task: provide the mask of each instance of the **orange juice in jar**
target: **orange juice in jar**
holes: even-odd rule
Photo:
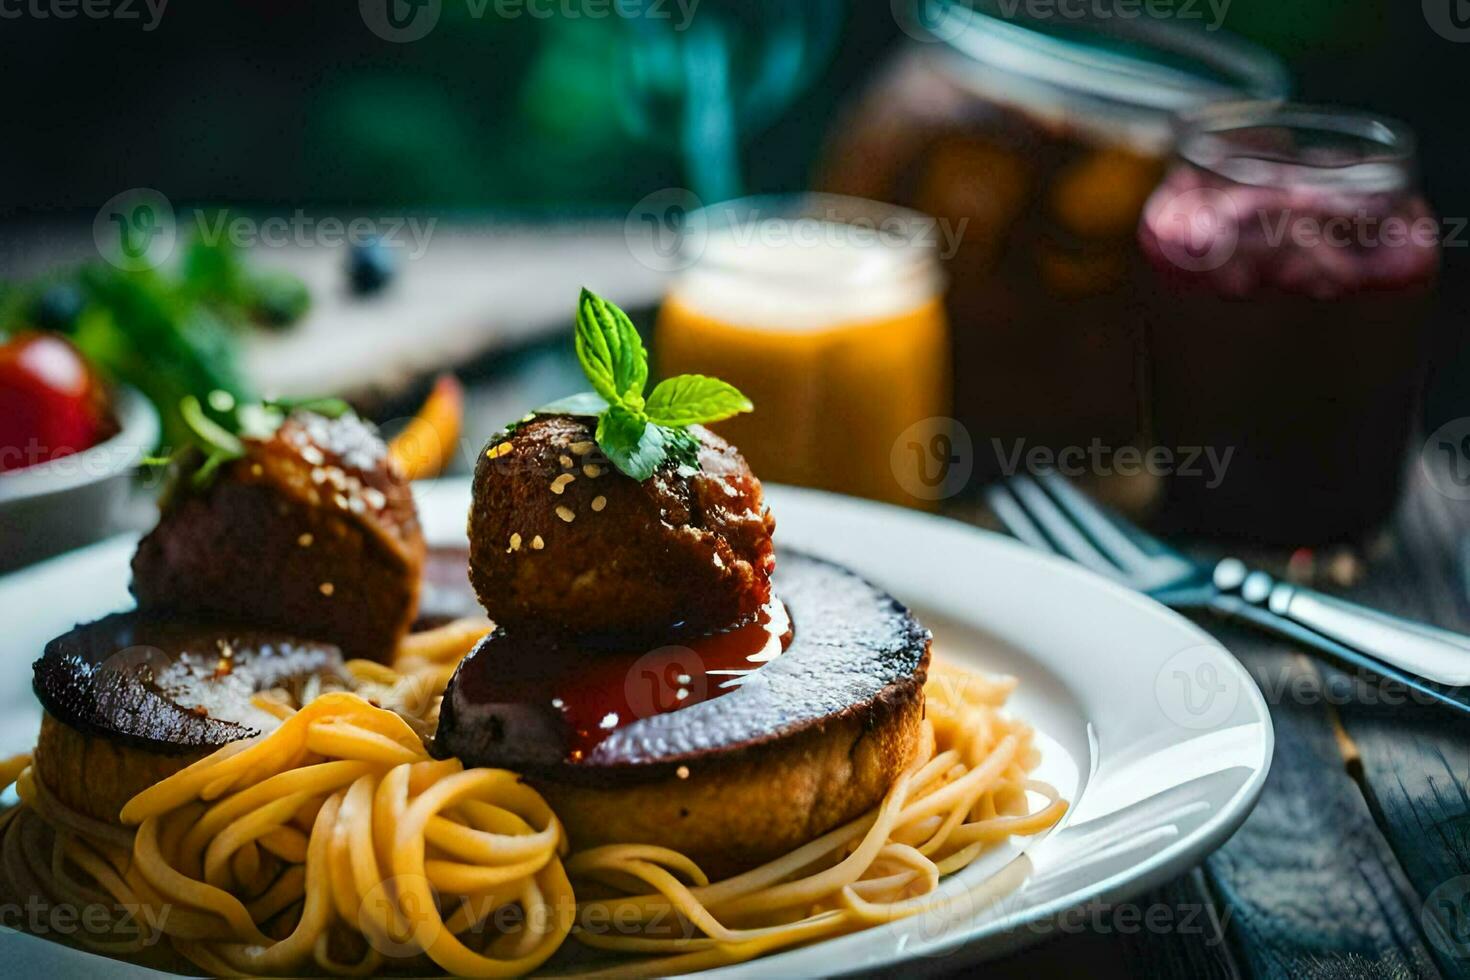
[[[662,374],[709,373],[735,384],[755,403],[756,411],[718,424],[715,429],[739,448],[762,478],[925,507],[964,483],[949,454],[932,462],[926,458],[933,432],[952,427],[948,329],[942,306],[942,277],[936,261],[945,229],[919,213],[863,200],[827,195],[743,199],[692,213],[683,231],[687,265],[672,283],[657,322],[655,351]]]

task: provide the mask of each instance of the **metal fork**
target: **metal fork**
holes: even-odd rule
[[[1059,554],[1177,609],[1209,609],[1372,672],[1461,711],[1470,712],[1470,704],[1455,690],[1470,683],[1470,637],[1373,610],[1274,578],[1232,557],[1211,564],[1195,561],[1090,500],[1055,472],[1011,477],[986,488],[986,499],[995,515],[1016,538],[1040,550]]]

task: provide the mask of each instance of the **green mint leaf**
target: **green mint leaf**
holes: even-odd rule
[[[554,401],[535,409],[533,415],[552,415],[561,414],[574,416],[591,417],[598,417],[610,407],[606,399],[594,392],[583,392]]]
[[[660,426],[667,445],[667,458],[675,463],[679,467],[697,471],[700,467],[698,455],[701,447],[700,439],[685,428],[670,428]]]
[[[195,396],[189,395],[182,399],[179,406],[180,415],[200,446],[208,453],[220,455],[229,458],[239,458],[245,454],[244,445],[237,436],[209,417]]]
[[[649,479],[667,457],[666,431],[649,422],[643,414],[620,405],[613,405],[599,417],[596,433],[597,444],[620,471],[639,482]]]
[[[659,382],[647,399],[645,411],[650,420],[658,424],[668,426],[683,426],[721,421],[739,413],[753,411],[753,404],[736,387],[716,378],[694,374],[676,376]]]
[[[636,407],[640,406],[648,372],[647,355],[635,328],[621,309],[584,288],[580,294],[577,311],[575,343],[578,359],[595,392],[611,403],[627,401]]]
[[[267,408],[288,412],[300,410],[320,415],[329,419],[337,419],[352,412],[351,406],[343,399],[331,397],[277,398],[264,399],[262,403]]]

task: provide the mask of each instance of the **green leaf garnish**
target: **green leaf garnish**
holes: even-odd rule
[[[606,399],[594,392],[582,392],[555,401],[536,409],[533,414],[542,415],[561,414],[575,416],[596,417],[608,410],[609,404]]]
[[[229,431],[206,415],[198,399],[191,395],[181,400],[180,407],[181,415],[199,441],[200,446],[208,451],[231,454],[237,457],[244,455],[244,445],[235,433]]]
[[[245,439],[267,439],[274,435],[292,411],[301,410],[335,419],[351,412],[351,407],[344,400],[332,398],[272,399],[263,401],[239,403],[226,392],[218,390],[209,393],[204,402],[191,394],[180,399],[177,411],[185,429],[183,444],[169,457],[149,456],[142,461],[145,466],[173,465],[189,458],[199,459],[199,465],[192,470],[191,482],[195,488],[202,489],[210,483],[221,466],[246,455]]]
[[[667,454],[667,441],[661,428],[648,422],[644,416],[621,405],[613,405],[599,417],[595,437],[602,450],[620,471],[640,482],[649,479],[664,461]]]
[[[643,392],[648,380],[647,354],[631,321],[619,307],[584,288],[578,299],[575,342],[578,359],[593,389],[543,406],[534,414],[561,414],[598,418],[595,440],[619,471],[641,482],[667,463],[697,470],[700,441],[686,426],[719,421],[753,409],[751,402],[734,386],[715,378],[698,375],[680,375],[659,383],[645,401]]]
[[[672,377],[659,382],[647,399],[645,411],[650,421],[667,426],[683,426],[716,422],[753,409],[752,403],[735,387],[717,378],[692,374]]]
[[[585,373],[596,392],[609,402],[641,406],[642,393],[648,374],[647,356],[635,327],[621,309],[584,288],[579,297],[576,324],[576,353]]]

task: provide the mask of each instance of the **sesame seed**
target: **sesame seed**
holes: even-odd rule
[[[299,546],[304,548],[313,545],[314,539],[313,534],[309,533],[302,533],[297,540]]]
[[[309,464],[314,465],[321,465],[325,460],[321,451],[313,446],[307,446],[301,450],[302,459]]]
[[[329,597],[333,595],[335,590],[333,583],[329,582],[324,582],[319,586],[319,590],[323,596]]]
[[[590,452],[595,446],[595,441],[582,441],[580,442],[572,443],[569,447],[574,454],[581,455],[585,455]]]
[[[542,550],[544,547],[544,540],[539,534],[533,537],[531,544],[531,548],[534,550]]]
[[[587,463],[582,468],[585,475],[591,478],[599,478],[603,471],[601,467],[596,464],[591,463]]]
[[[363,491],[364,497],[368,504],[375,509],[383,509],[386,505],[386,496],[380,491],[375,488],[368,488]]]
[[[550,485],[550,489],[554,494],[561,495],[564,491],[567,485],[575,480],[575,476],[569,473],[560,475],[553,480]]]
[[[571,468],[574,464],[570,456],[562,455],[559,458],[560,465],[565,468]]]
[[[509,551],[516,551],[520,549],[522,540],[520,533],[512,533],[509,540]]]
[[[605,508],[607,501],[605,496],[599,495],[592,500],[591,507],[594,512],[600,512]]]
[[[262,465],[258,463],[251,464],[250,471],[253,475],[258,477],[263,475],[264,470]]]
[[[690,769],[686,766],[682,765],[676,770],[676,774],[679,779],[688,779],[690,775]]]
[[[501,443],[487,451],[486,457],[493,460],[509,453],[512,449],[511,443],[507,441]]]
[[[560,519],[567,523],[571,523],[575,518],[575,513],[568,507],[563,505],[556,508],[556,513]]]

